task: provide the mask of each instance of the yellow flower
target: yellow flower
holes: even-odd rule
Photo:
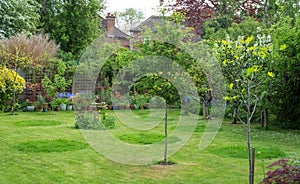
[[[225,45],[227,44],[227,41],[226,40],[222,40],[222,44]]]
[[[274,77],[274,74],[272,72],[268,72],[268,76],[273,77]]]
[[[263,59],[267,57],[267,54],[264,52],[260,52],[258,53]]]
[[[288,47],[286,46],[288,45],[284,44],[280,46],[280,50],[284,50]]]
[[[246,39],[246,43],[248,43],[248,44],[253,40],[253,36],[251,36]]]

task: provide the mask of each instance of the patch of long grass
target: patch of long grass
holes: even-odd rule
[[[133,134],[124,134],[119,136],[120,140],[121,140],[128,143],[135,144],[144,144],[144,145],[157,143],[158,142],[164,141],[165,138],[164,135],[156,133],[139,133],[135,134],[131,133]],[[168,141],[170,142],[168,143],[174,143],[179,141],[179,138],[175,137],[171,136],[173,137],[169,137]]]
[[[18,126],[51,126],[60,125],[64,122],[52,120],[24,120],[26,121],[22,121],[12,122],[13,125]]]
[[[211,153],[215,154],[222,157],[242,158],[248,158],[247,152],[247,148],[246,146],[234,145],[235,146],[217,147],[211,149]],[[286,156],[285,152],[284,152],[277,147],[256,147],[255,149],[256,153],[256,157],[257,159],[278,158],[284,157]]]
[[[47,153],[52,152],[62,152],[79,150],[88,147],[88,144],[86,143],[70,140],[60,139],[56,139],[58,140],[38,140],[22,142],[18,143],[15,147],[18,151],[26,152],[30,152],[39,153],[43,152]]]

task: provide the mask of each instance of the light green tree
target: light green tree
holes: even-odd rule
[[[132,28],[138,23],[142,21],[144,19],[144,15],[143,12],[137,9],[133,8],[126,8],[125,10],[121,12],[117,12],[117,19],[119,26],[124,25],[124,29],[125,31],[129,31]]]
[[[273,47],[270,36],[263,36],[257,35],[257,37],[251,36],[247,38],[240,37],[238,40],[222,40],[218,48],[219,60],[226,81],[228,86],[228,90],[229,94],[224,98],[229,101],[233,101],[238,100],[246,111],[246,118],[242,118],[240,113],[238,116],[239,120],[246,126],[247,132],[247,142],[249,166],[249,183],[253,184],[254,175],[253,158],[251,152],[251,141],[250,137],[251,125],[251,121],[257,108],[257,104],[262,100],[266,92],[264,87],[269,81],[269,77],[274,77],[273,73],[269,71],[271,63],[271,55]]]

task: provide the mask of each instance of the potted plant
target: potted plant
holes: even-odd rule
[[[67,110],[72,111],[73,107],[72,100],[70,99],[68,99],[67,104]]]
[[[50,104],[52,108],[53,109],[57,110],[58,107],[60,111],[60,109],[59,104],[60,106],[61,100],[58,98],[54,98],[50,103]]]
[[[41,111],[45,110],[44,109],[45,103],[46,102],[44,97],[40,94],[37,96],[36,106],[37,104],[37,106],[40,110]]]
[[[33,103],[34,102],[32,102],[27,99],[27,105],[28,103],[27,107],[27,111],[34,111],[35,107]]]
[[[29,106],[28,102],[26,101],[25,101],[20,104],[23,111],[23,112],[27,112],[28,111],[27,106]]]
[[[67,94],[66,92],[66,97],[68,98],[67,105],[67,110],[72,111],[73,109],[73,104],[72,99],[73,101],[74,94],[68,92]]]
[[[63,97],[64,98],[60,98],[60,102],[59,107],[60,105],[60,110],[65,111],[67,106],[68,100],[67,98]]]

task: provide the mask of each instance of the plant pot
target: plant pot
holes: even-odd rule
[[[66,104],[60,104],[60,110],[65,111],[67,106]]]
[[[36,106],[27,106],[27,111],[34,111],[35,107]]]
[[[73,105],[68,105],[67,108],[68,111],[72,111],[73,107]]]
[[[60,107],[58,107],[60,106],[56,107],[56,111],[60,111]]]
[[[48,110],[48,108],[47,107],[43,107],[43,112],[47,112]]]
[[[137,109],[135,110],[139,109],[139,106],[135,104],[134,105],[134,109]]]

